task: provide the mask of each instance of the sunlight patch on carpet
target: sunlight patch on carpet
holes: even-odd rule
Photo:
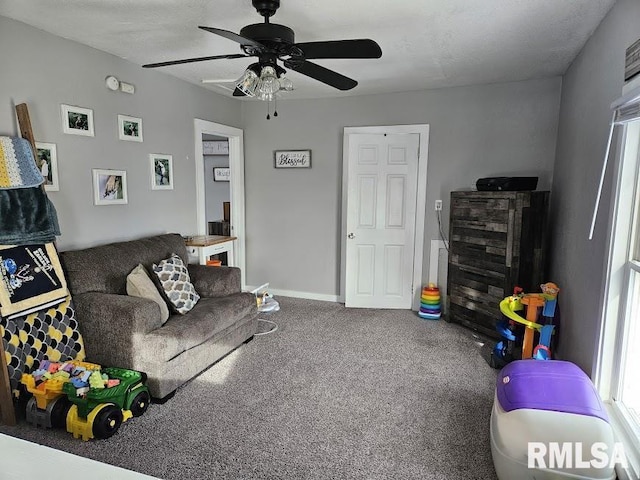
[[[233,368],[241,354],[241,349],[236,349],[199,376],[197,380],[219,385],[223,384]]]

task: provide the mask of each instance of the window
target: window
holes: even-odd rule
[[[640,375],[638,375],[638,368],[640,364],[640,329],[637,322],[640,318],[640,263],[636,257],[629,262],[630,278],[628,294],[630,298],[627,307],[628,311],[625,316],[625,331],[622,337],[622,359],[620,371],[620,385],[614,399],[619,402],[625,407],[635,426],[640,425]]]
[[[604,320],[600,338],[595,380],[601,395],[610,408],[609,413],[618,441],[622,441],[629,461],[630,471],[620,474],[620,478],[637,478],[640,474],[640,273],[640,114],[620,120],[621,111],[627,111],[626,107],[617,109],[616,117],[617,127],[621,140],[616,161],[616,184],[614,192],[613,218],[609,243],[609,258],[603,308]]]
[[[616,400],[624,406],[636,427],[640,427],[640,376],[638,372],[640,366],[640,308],[640,160],[636,166],[636,188],[634,205],[633,222],[631,227],[630,250],[625,267],[628,276],[626,305],[621,322],[625,326],[621,326],[622,332],[620,344],[623,353],[621,357],[619,386],[617,390]],[[639,120],[628,129],[629,137],[629,142],[637,142],[640,135]],[[636,428],[636,432],[640,432],[640,428]]]

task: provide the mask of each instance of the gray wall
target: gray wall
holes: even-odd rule
[[[205,170],[204,174],[205,182],[205,192],[206,216],[207,222],[223,220],[223,202],[230,202],[230,182],[215,182],[213,179],[213,167],[229,167],[229,159],[228,155],[205,155],[204,160]]]
[[[0,135],[18,135],[14,111],[14,104],[27,103],[36,140],[57,144],[60,192],[49,192],[58,212],[62,234],[58,244],[63,249],[87,246],[114,240],[127,239],[168,231],[190,234],[196,231],[194,146],[193,119],[199,118],[233,126],[240,126],[240,107],[238,102],[174,78],[158,71],[146,70],[109,54],[57,37],[4,17],[0,18]],[[93,206],[91,168],[123,169],[127,171],[129,201],[127,205]],[[61,103],[94,109],[95,138],[62,134]],[[150,170],[148,157],[150,153],[173,154],[174,191],[151,191]],[[143,118],[143,143],[119,141],[117,131],[117,117],[118,113]],[[119,79],[135,85],[137,93],[130,95],[106,89],[104,80],[107,75],[114,75]]]
[[[559,353],[563,357],[576,363],[587,372],[591,372],[599,326],[599,311],[605,270],[607,233],[611,200],[612,171],[609,167],[593,241],[587,240],[611,118],[610,103],[621,96],[624,79],[624,61],[626,48],[640,38],[640,2],[633,0],[619,0],[603,21],[565,75],[563,81],[557,154],[552,191],[552,248],[551,277],[561,288],[559,299],[562,317]]]
[[[540,177],[539,189],[550,189],[555,153],[561,83],[560,77],[533,81],[348,98],[315,100],[286,100],[278,102],[279,117],[266,121],[264,102],[243,101],[242,120],[245,130],[246,194],[248,285],[258,285],[269,280],[272,288],[331,295],[339,295],[342,156],[343,126],[411,124],[430,124],[430,130],[423,279],[427,280],[430,239],[438,239],[438,229],[433,206],[436,199],[444,199],[444,229],[448,233],[449,193],[454,189],[469,189],[478,177],[505,175],[536,175]],[[312,149],[312,169],[273,169],[273,152],[277,149]]]

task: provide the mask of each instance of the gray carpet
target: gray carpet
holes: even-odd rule
[[[90,458],[166,479],[401,479],[452,480],[495,479],[489,444],[489,422],[496,372],[487,365],[470,331],[443,321],[425,321],[408,311],[347,309],[341,304],[279,297],[281,311],[263,316],[278,323],[277,332],[257,337],[178,390],[174,398],[163,405],[152,405],[144,416],[126,422],[115,436],[108,440],[83,442],[62,431],[40,430],[22,422],[16,427],[0,427],[1,432]]]

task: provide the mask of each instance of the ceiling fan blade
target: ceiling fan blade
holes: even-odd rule
[[[336,58],[380,58],[382,54],[381,48],[375,41],[368,39],[356,39],[352,40],[325,41],[300,43],[294,45],[302,50],[306,59]]]
[[[241,54],[229,54],[227,55],[222,55],[202,57],[162,62],[147,64],[141,66],[144,68],[153,68],[173,65],[189,63],[211,60],[222,59],[227,59],[242,58],[247,57],[247,55]]]
[[[230,78],[226,79],[220,78],[222,79],[205,79],[201,80],[201,83],[206,84],[229,84],[234,83],[234,85],[237,81],[237,79],[235,78]]]
[[[221,36],[228,39],[236,42],[243,46],[248,45],[263,49],[266,47],[264,45],[251,39],[244,37],[233,32],[221,29],[211,27],[199,26],[198,28]]]
[[[340,90],[349,90],[357,86],[357,81],[321,66],[308,61],[286,60],[284,61],[285,66],[293,70],[336,88]]]
[[[235,97],[239,97],[246,96],[241,90],[236,87],[233,93],[234,98]]]

